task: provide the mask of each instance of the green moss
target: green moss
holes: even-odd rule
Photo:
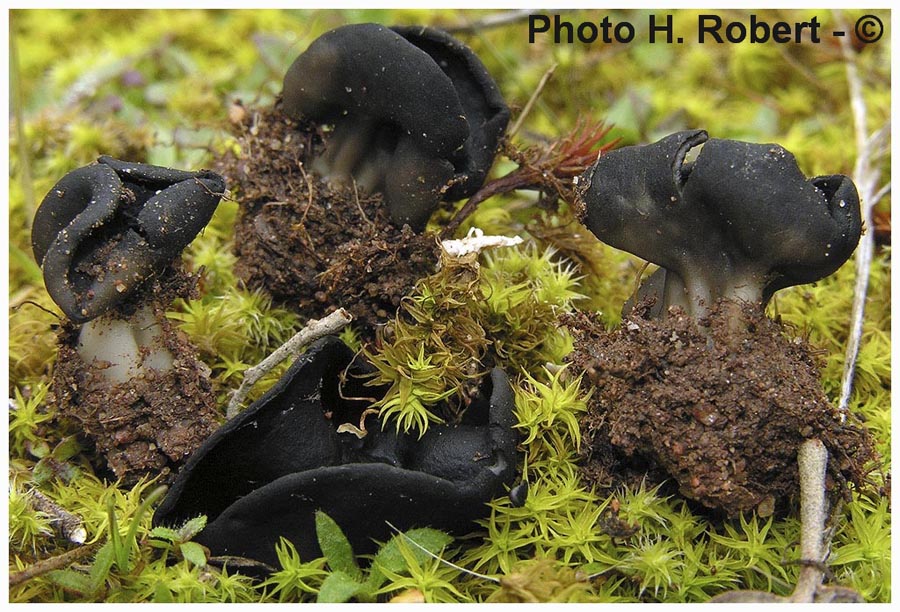
[[[388,337],[381,337],[375,348],[365,348],[365,354],[378,370],[372,384],[389,385],[386,395],[376,404],[381,416],[396,422],[397,429],[423,431],[430,423],[456,419],[464,409],[465,399],[473,384],[485,375],[492,364],[503,364],[512,374],[533,370],[545,363],[559,363],[571,349],[571,337],[557,325],[558,317],[580,298],[573,266],[555,257],[553,249],[540,251],[532,244],[523,248],[504,248],[486,257],[482,267],[470,257],[459,261],[443,256],[440,270],[421,281],[403,304]],[[446,408],[435,408],[442,401]]]
[[[847,520],[840,527],[835,535],[833,549],[833,558],[830,563],[834,569],[838,583],[851,584],[869,601],[890,601],[891,583],[889,578],[891,571],[890,528],[891,524],[890,503],[886,496],[875,500],[858,497],[847,505],[845,516]]]
[[[533,371],[546,363],[560,363],[571,348],[571,341],[566,330],[558,327],[556,323],[560,315],[572,309],[575,302],[583,297],[576,289],[578,281],[574,265],[563,259],[556,258],[553,249],[540,250],[530,243],[524,248],[513,248],[485,254],[485,264],[481,270],[480,289],[482,299],[478,303],[482,312],[483,327],[492,342],[491,349],[497,360],[513,371]]]
[[[456,262],[443,257],[441,270],[421,281],[403,304],[394,322],[390,337],[379,336],[378,349],[366,348],[364,352],[378,372],[370,383],[389,386],[384,396],[376,403],[380,416],[396,424],[397,430],[425,432],[430,422],[443,422],[458,416],[464,408],[463,400],[470,385],[484,373],[481,359],[487,349],[487,335],[474,312],[477,297],[478,269],[474,262]],[[446,400],[444,410],[436,406]]]
[[[310,562],[302,562],[294,546],[290,541],[282,539],[276,548],[280,569],[273,573],[261,586],[266,591],[266,598],[270,598],[274,601],[285,602],[308,599],[318,593],[322,582],[327,573],[324,569],[325,559],[320,558]]]
[[[23,553],[30,552],[32,557],[36,557],[39,548],[46,539],[53,534],[52,525],[52,518],[45,513],[35,510],[29,500],[29,492],[17,486],[11,486],[9,492],[8,506],[9,526],[9,541],[13,549]]]

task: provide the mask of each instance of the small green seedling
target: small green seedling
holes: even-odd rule
[[[322,583],[317,595],[317,602],[328,603],[343,603],[353,599],[362,602],[375,602],[378,594],[382,593],[382,587],[388,579],[393,579],[413,565],[420,564],[430,555],[438,553],[453,541],[452,537],[440,531],[429,528],[417,528],[395,536],[380,548],[374,557],[367,572],[360,568],[349,542],[337,524],[323,512],[317,512],[316,517],[316,531],[321,550],[330,571]],[[406,541],[414,542],[418,550],[403,549]]]
[[[191,540],[205,528],[208,519],[204,514],[189,520],[177,530],[161,526],[156,527],[150,531],[150,545],[163,550],[164,560],[171,551],[178,558],[186,560],[190,563],[199,567],[204,567],[207,562],[207,550],[201,545]]]

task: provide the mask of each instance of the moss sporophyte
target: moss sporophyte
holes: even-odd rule
[[[889,249],[876,250],[850,411],[838,413],[830,401],[840,390],[855,272],[843,264],[859,240],[864,182],[828,172],[849,172],[845,64],[865,65],[873,117],[889,116],[880,47],[872,44],[842,60],[825,46],[794,45],[779,56],[768,46],[553,47],[521,35],[521,13],[502,13],[497,24],[469,11],[391,12],[397,23],[432,21],[446,26],[347,24],[350,14],[323,10],[298,19],[294,11],[13,11],[10,212],[10,600],[17,601],[429,602],[890,600],[889,496],[890,382]],[[661,267],[639,284],[645,268],[629,252]],[[331,319],[330,336],[299,348]],[[361,11],[354,21],[384,20],[384,12]],[[625,10],[618,22],[648,18]]]

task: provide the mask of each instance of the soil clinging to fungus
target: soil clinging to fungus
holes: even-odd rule
[[[104,156],[97,163],[69,172],[48,193],[35,214],[31,239],[36,260],[41,263],[47,290],[66,315],[59,337],[59,353],[52,381],[52,397],[62,418],[75,421],[116,476],[129,483],[146,474],[163,474],[183,460],[213,430],[218,419],[207,368],[198,359],[194,347],[165,320],[165,309],[175,297],[188,297],[197,280],[175,269],[181,252],[208,223],[226,186],[222,177],[210,171],[190,172],[117,160]]]
[[[863,426],[852,417],[844,424],[822,390],[816,365],[804,341],[787,339],[779,325],[753,306],[741,306],[744,327],[733,326],[733,309],[718,304],[700,324],[678,308],[663,319],[649,317],[649,302],[644,302],[610,333],[596,316],[584,314],[567,316],[566,323],[575,337],[575,352],[569,357],[595,391],[588,401],[588,413],[581,419],[583,472],[589,482],[607,488],[623,481],[637,484],[647,476],[657,483],[671,478],[682,495],[731,516],[757,508],[763,515],[785,509],[798,488],[797,449],[805,439],[820,438],[830,452],[830,485],[838,491],[848,482],[864,487],[869,464],[875,457],[871,439]]]
[[[600,157],[579,184],[579,218],[599,239],[662,266],[643,286],[635,303],[626,304],[623,326],[609,333],[591,317],[570,317],[569,323],[577,342],[571,360],[584,370],[595,392],[583,421],[585,474],[597,483],[612,484],[619,473],[650,473],[657,479],[673,478],[683,495],[732,516],[752,508],[766,514],[783,507],[798,487],[796,451],[805,439],[821,438],[830,453],[833,482],[865,485],[868,464],[876,457],[869,433],[851,417],[846,424],[822,392],[815,363],[802,339],[787,340],[780,326],[764,316],[764,305],[779,288],[815,281],[835,271],[854,251],[861,229],[858,194],[852,180],[840,174],[806,179],[791,154],[778,145],[710,139],[702,129],[676,133],[650,145],[622,148]],[[694,162],[687,160],[692,149],[703,145]]]
[[[318,319],[339,307],[347,308],[364,334],[372,338],[375,326],[388,320],[418,279],[431,273],[438,260],[440,247],[432,235],[414,233],[409,227],[399,228],[393,224],[380,194],[369,195],[351,185],[320,180],[306,165],[323,148],[315,126],[288,118],[276,103],[276,107],[249,111],[235,127],[240,150],[227,153],[216,166],[236,193],[241,208],[235,227],[236,275],[250,288],[262,288],[280,303],[297,311],[305,319]]]
[[[426,27],[385,27],[371,23],[341,27],[323,35],[298,57],[285,76],[283,94],[270,109],[241,108],[234,123],[240,148],[227,153],[217,166],[235,190],[242,206],[235,230],[236,273],[251,288],[263,288],[277,300],[311,318],[319,318],[340,306],[352,313],[364,338],[373,338],[375,327],[387,321],[417,281],[434,270],[440,250],[435,236],[421,231],[440,203],[467,197],[481,186],[491,166],[510,114],[492,78],[472,51],[446,33]]]

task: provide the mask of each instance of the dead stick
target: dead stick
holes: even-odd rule
[[[541,78],[536,88],[530,97],[522,111],[519,115],[515,123],[508,133],[508,138],[512,138],[518,131],[551,78],[559,64],[554,63],[547,70]]]
[[[875,142],[881,132],[868,136],[868,114],[855,55],[848,40],[842,38],[840,42],[845,66],[856,138],[857,157],[853,173],[859,189],[864,227],[868,230],[862,236],[856,252],[856,279],[849,334],[842,376],[841,392],[838,407],[842,422],[846,420],[863,331],[865,308],[871,265],[874,253],[873,208],[876,200],[874,196],[880,175],[879,168],[872,163]],[[845,26],[845,20],[842,13],[837,13],[838,23]]]
[[[530,188],[537,183],[530,174],[529,169],[520,167],[509,174],[489,182],[483,186],[455,213],[453,217],[445,226],[440,234],[440,239],[445,240],[450,238],[466,218],[474,212],[480,203],[495,195],[507,193],[516,190]]]
[[[796,602],[812,603],[824,577],[824,569],[823,537],[827,517],[825,484],[828,453],[823,443],[817,439],[810,439],[803,442],[798,452],[798,461],[800,485],[800,506],[801,522],[800,545],[800,558],[803,563],[795,590],[790,597],[790,601]]]
[[[261,362],[245,371],[243,381],[230,400],[226,412],[226,418],[230,419],[237,415],[241,405],[248,395],[254,384],[285,359],[292,356],[296,357],[303,347],[325,336],[335,333],[352,321],[352,315],[342,307],[320,320],[310,320],[305,327],[267,357]]]
[[[87,534],[81,518],[69,512],[36,489],[32,489],[30,493],[32,506],[36,510],[45,514],[50,517],[52,526],[57,533],[71,542],[77,544],[84,544]]]
[[[23,570],[9,575],[9,587],[15,586],[29,580],[47,573],[51,571],[64,568],[94,551],[98,547],[99,541],[91,544],[85,545],[79,547],[56,556],[39,561],[29,566]]]

